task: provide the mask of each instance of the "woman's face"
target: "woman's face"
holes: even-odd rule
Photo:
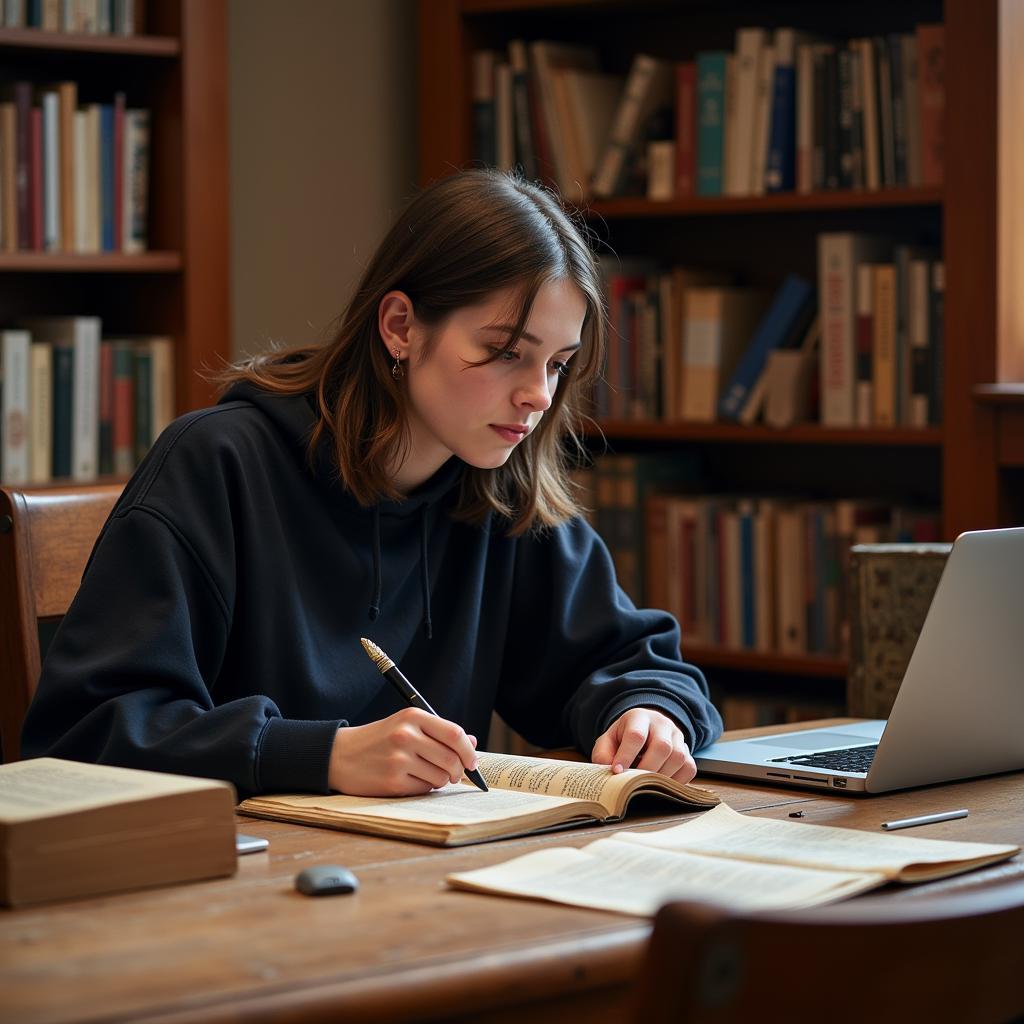
[[[587,304],[574,283],[562,280],[546,283],[537,294],[523,336],[513,349],[484,365],[474,365],[500,351],[513,330],[517,293],[512,289],[501,291],[480,305],[458,309],[441,326],[430,331],[412,321],[404,367],[409,403],[410,453],[396,475],[396,485],[405,493],[426,480],[453,454],[476,468],[497,468],[503,464],[546,412],[579,344]],[[428,354],[424,346],[432,333],[434,340]]]

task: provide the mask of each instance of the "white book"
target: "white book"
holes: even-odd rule
[[[27,330],[5,330],[0,332],[0,414],[0,479],[5,484],[26,484],[29,479],[29,451],[28,442],[29,420],[29,358],[30,336]]]
[[[59,94],[55,91],[45,91],[42,96],[43,202],[44,236],[44,250],[55,251],[62,249],[61,168],[60,129],[60,111]]]
[[[99,470],[99,366],[101,326],[100,317],[50,317],[26,318],[25,325],[37,340],[58,344],[70,342],[72,348],[71,441],[71,476],[73,480],[84,481],[95,479]]]
[[[821,399],[821,421],[825,426],[850,427],[856,424],[855,354],[856,336],[856,266],[864,262],[880,262],[889,257],[890,245],[885,239],[850,232],[822,233],[818,240],[818,265],[821,329],[820,389]]]
[[[152,381],[151,388],[152,404],[151,435],[154,441],[175,417],[174,357],[173,342],[169,337],[155,337],[146,340],[150,352]]]
[[[767,152],[770,140],[772,103],[774,92],[774,79],[776,63],[776,51],[774,45],[766,45],[761,50],[758,72],[751,177],[751,193],[757,195],[764,195],[766,190],[766,180]]]
[[[767,43],[767,34],[765,29],[757,27],[740,27],[736,33],[735,56],[736,60],[734,118],[730,126],[729,157],[725,191],[727,195],[744,196],[752,193],[753,144],[754,140],[759,70],[762,50]]]
[[[29,439],[30,462],[29,481],[33,484],[48,483],[52,478],[53,400],[53,350],[50,344],[34,340],[30,349],[30,416]]]
[[[123,121],[123,171],[122,194],[119,199],[122,203],[122,251],[134,253],[145,252],[148,246],[148,187],[149,171],[150,115],[148,110],[138,109],[126,109]]]
[[[85,252],[101,252],[101,108],[99,104],[89,104],[85,109],[86,116],[83,161],[85,166],[86,246]],[[76,158],[79,152],[76,148]]]

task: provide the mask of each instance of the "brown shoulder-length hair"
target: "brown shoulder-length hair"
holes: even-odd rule
[[[379,337],[378,310],[383,296],[396,289],[410,297],[417,319],[429,328],[438,328],[453,311],[483,302],[499,290],[512,288],[517,298],[513,332],[494,358],[517,346],[539,289],[549,281],[568,280],[575,284],[587,303],[580,348],[538,426],[518,445],[502,468],[483,470],[469,467],[464,475],[455,515],[468,522],[482,523],[490,511],[508,518],[512,535],[561,523],[579,512],[569,481],[570,458],[584,451],[579,429],[584,395],[602,366],[607,330],[598,267],[584,236],[586,231],[548,190],[511,174],[488,169],[470,169],[449,176],[422,190],[400,215],[370,261],[333,337],[325,344],[275,350],[228,368],[214,378],[224,388],[243,380],[275,394],[314,393],[318,415],[310,440],[310,455],[325,434],[333,439],[339,478],[356,500],[367,506],[383,498],[400,498],[387,469],[399,461],[408,447],[407,390],[392,377],[389,356]],[[436,332],[432,331],[423,355],[428,357]]]

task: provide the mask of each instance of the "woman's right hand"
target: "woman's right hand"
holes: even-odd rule
[[[461,779],[465,770],[477,767],[476,738],[466,734],[459,725],[416,708],[406,708],[387,718],[362,726],[345,727],[337,731],[331,753],[328,780],[331,789],[350,795],[390,797],[421,794]]]

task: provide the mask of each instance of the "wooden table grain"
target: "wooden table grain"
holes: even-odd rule
[[[651,926],[645,919],[553,904],[454,891],[443,883],[448,872],[486,866],[547,845],[582,845],[616,828],[651,829],[677,822],[681,816],[647,815],[616,826],[598,826],[449,850],[405,842],[239,817],[241,830],[270,839],[269,851],[241,857],[235,877],[0,912],[0,1021],[22,1024],[109,1021],[183,1022],[384,1021],[483,1021],[630,1020],[632,984]],[[913,836],[1024,843],[1024,773],[862,799],[705,779],[735,809],[778,819],[802,809],[803,821],[875,830],[886,819],[968,806],[970,817],[914,829]],[[310,898],[294,891],[293,876],[305,866],[339,862],[355,871],[361,886],[354,895]],[[1024,874],[1021,857],[1007,863],[941,882],[891,892],[894,899],[925,899],[937,892],[990,885]]]

